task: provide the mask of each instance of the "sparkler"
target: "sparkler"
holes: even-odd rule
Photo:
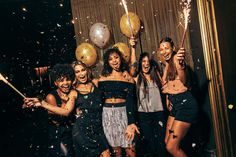
[[[181,42],[180,47],[183,47],[184,41],[185,40],[187,31],[188,25],[190,22],[190,18],[191,4],[191,0],[182,0],[181,4],[182,4],[184,23],[184,30]]]
[[[127,17],[130,30],[131,36],[131,37],[135,36],[133,34],[130,18],[128,13],[128,9],[126,0],[122,0],[122,3],[126,13]]]
[[[13,89],[24,98],[26,98],[21,92],[14,87],[11,83],[6,80],[7,79],[3,77],[1,73],[0,74],[0,80],[1,80],[8,85]]]

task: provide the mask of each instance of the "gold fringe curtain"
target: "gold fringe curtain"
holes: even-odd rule
[[[142,26],[140,30],[139,39],[137,47],[137,53],[138,55],[141,51],[145,51],[150,53],[157,50],[158,44],[161,38],[166,36],[170,36],[174,41],[177,47],[180,45],[182,34],[184,29],[180,24],[180,10],[181,12],[180,0],[127,0],[128,10],[137,14],[141,20]],[[119,25],[121,16],[125,13],[123,6],[121,4],[121,0],[71,0],[71,3],[73,15],[73,19],[75,27],[75,33],[77,44],[78,45],[84,42],[88,42],[92,44],[89,38],[89,31],[91,26],[95,23],[100,22],[106,24],[111,32],[109,47],[113,45],[118,42],[128,43],[127,37],[121,33]],[[185,47],[187,50],[187,61],[193,68],[190,45],[189,35],[187,33],[187,37],[185,43]],[[97,48],[98,55],[101,57],[104,50]]]

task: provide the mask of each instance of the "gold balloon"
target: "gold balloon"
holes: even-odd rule
[[[130,19],[131,26],[133,35],[136,36],[140,29],[140,20],[138,16],[134,13],[133,12],[129,12],[128,14]],[[120,26],[121,32],[125,35],[130,38],[131,36],[129,21],[128,22],[127,14],[124,14],[121,18],[120,22]]]
[[[79,45],[76,49],[75,56],[76,54],[76,59],[81,61],[87,65],[89,67],[95,64],[97,59],[97,55],[96,50],[91,44],[87,43],[83,43]]]
[[[130,49],[127,45],[127,44],[120,42],[119,42],[114,45],[113,46],[113,47],[117,47],[121,53],[126,62],[129,62],[130,58]]]

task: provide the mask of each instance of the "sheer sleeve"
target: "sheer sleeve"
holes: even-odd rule
[[[104,101],[104,88],[103,84],[99,81],[98,82],[98,88],[101,94],[101,97],[103,103]]]

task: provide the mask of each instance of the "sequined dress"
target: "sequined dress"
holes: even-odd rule
[[[105,136],[104,133],[102,125],[102,105],[101,96],[100,92],[96,86],[94,84],[94,88],[93,91],[87,94],[83,94],[78,91],[78,96],[76,100],[76,109],[80,111],[75,122],[72,133],[77,157],[98,157],[104,150],[108,149],[108,144]]]

